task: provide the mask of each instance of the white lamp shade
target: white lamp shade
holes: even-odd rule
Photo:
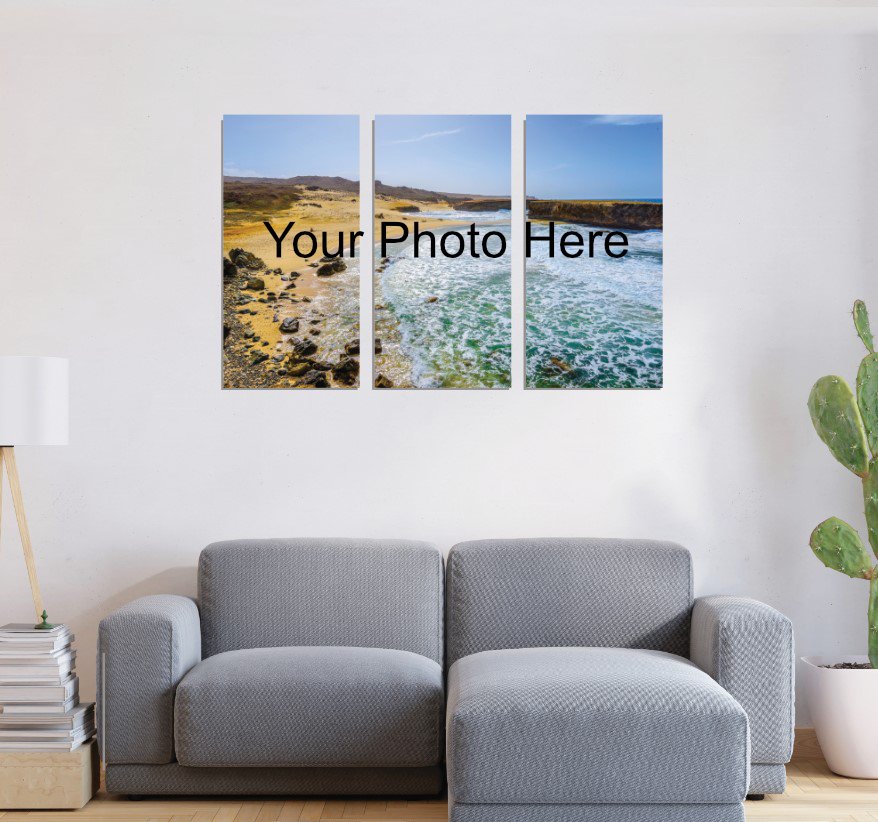
[[[0,356],[0,445],[10,446],[25,445],[65,445],[68,440],[69,391],[69,364],[67,359],[54,357],[20,356]]]

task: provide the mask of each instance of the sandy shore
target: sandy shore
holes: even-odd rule
[[[317,276],[322,247],[306,258],[294,254],[290,240],[296,230],[311,231],[319,238],[327,231],[330,254],[337,250],[338,232],[344,232],[347,249],[350,232],[360,230],[359,197],[350,191],[302,190],[300,200],[281,210],[252,212],[240,207],[224,209],[223,254],[226,260],[233,249],[244,249],[265,264],[259,268],[238,267],[235,276],[223,276],[224,352],[224,388],[354,387],[358,384],[359,348],[358,302],[359,292],[359,260],[345,257],[346,270],[327,277]],[[262,223],[267,218],[280,233],[291,220],[296,224],[282,244],[282,256],[277,258],[275,241]],[[262,280],[261,289],[249,289],[247,281]],[[283,321],[296,330],[285,333],[282,328]]]

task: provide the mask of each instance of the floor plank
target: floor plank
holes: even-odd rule
[[[158,798],[132,802],[107,795],[102,791],[81,811],[0,811],[0,822],[422,822],[439,822],[447,817],[447,803],[438,799],[409,800],[392,797],[382,798],[268,798],[257,800],[228,799]],[[745,803],[747,822],[878,822],[878,780],[853,780],[833,774],[822,759],[797,757],[787,768],[788,784],[786,792],[779,796],[767,796],[765,801]]]

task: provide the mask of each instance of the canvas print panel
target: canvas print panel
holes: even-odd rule
[[[507,388],[510,384],[511,329],[510,306],[510,116],[411,116],[378,116],[375,121],[375,263],[373,287],[375,340],[374,385],[380,388]]]
[[[526,388],[661,388],[663,380],[662,252],[662,117],[649,115],[545,115],[526,118],[526,180],[528,229],[532,238],[526,264]],[[568,240],[568,257],[561,251],[561,239],[568,232],[583,239],[581,246]],[[532,239],[554,233],[554,243]],[[607,254],[605,241],[615,231]]]
[[[359,152],[359,117],[336,115],[232,115],[223,119],[223,388],[356,388],[359,381]]]

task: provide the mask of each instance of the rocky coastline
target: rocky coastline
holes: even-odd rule
[[[528,219],[577,223],[598,227],[614,228],[624,230],[663,229],[663,203],[638,201],[564,200],[527,200]]]
[[[303,274],[298,271],[285,272],[280,268],[268,268],[261,258],[242,248],[233,248],[223,259],[223,386],[227,388],[353,388],[359,383],[359,338],[353,338],[345,344],[343,354],[334,361],[321,358],[318,342],[327,318],[310,296],[296,296],[297,281]],[[347,267],[343,260],[325,258],[310,265],[317,268],[317,276],[327,277],[342,271]],[[270,322],[271,339],[253,323],[256,318]]]

